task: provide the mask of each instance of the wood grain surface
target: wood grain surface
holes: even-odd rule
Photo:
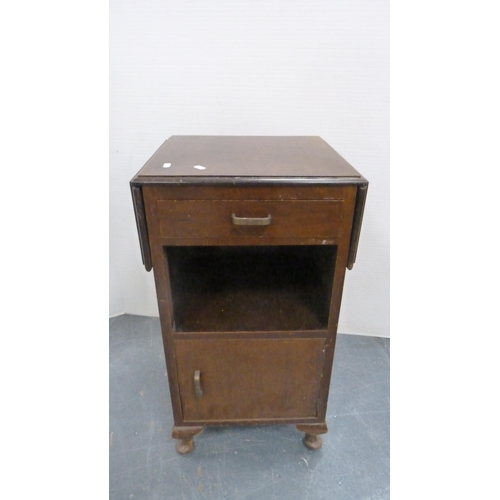
[[[245,176],[256,177],[260,176],[283,177],[309,176],[314,177],[362,177],[355,169],[320,137],[294,136],[172,136],[164,142],[139,172],[138,176],[177,176],[202,177],[225,176]],[[165,168],[166,164],[171,166]],[[194,167],[204,167],[199,169]]]

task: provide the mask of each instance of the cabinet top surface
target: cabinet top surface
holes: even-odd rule
[[[350,178],[358,181],[363,178],[357,171],[320,137],[310,136],[170,136],[160,147],[137,174],[136,178],[164,178],[167,183],[170,178],[188,177],[193,178],[239,177],[262,178],[288,178],[292,177],[317,178]]]

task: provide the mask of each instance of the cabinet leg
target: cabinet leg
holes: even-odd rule
[[[328,429],[325,423],[320,423],[318,424],[297,424],[296,427],[299,432],[304,432],[305,434],[303,441],[304,445],[311,450],[315,450],[319,449],[322,445],[322,438],[318,435],[327,433]]]
[[[194,444],[193,437],[203,431],[203,427],[180,427],[174,426],[172,433],[172,437],[177,440],[175,447],[176,450],[179,454],[184,455],[192,452],[194,448]]]

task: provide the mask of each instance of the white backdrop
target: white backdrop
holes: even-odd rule
[[[110,0],[110,317],[122,313],[158,316],[152,272],[147,274],[142,264],[128,182],[167,137],[175,135],[319,135],[369,180],[370,184],[356,265],[347,273],[339,328],[339,332],[388,337],[389,333],[389,0],[287,1],[226,1]]]

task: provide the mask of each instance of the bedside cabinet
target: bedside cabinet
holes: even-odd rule
[[[225,425],[293,424],[303,433],[305,446],[315,450],[321,446],[320,434],[328,432],[325,419],[345,271],[354,265],[368,182],[322,139],[318,137],[171,136],[164,143],[131,181],[131,186],[143,262],[148,272],[153,268],[174,419],[173,438],[177,439],[176,448],[181,455],[193,451],[193,437],[206,426]]]

